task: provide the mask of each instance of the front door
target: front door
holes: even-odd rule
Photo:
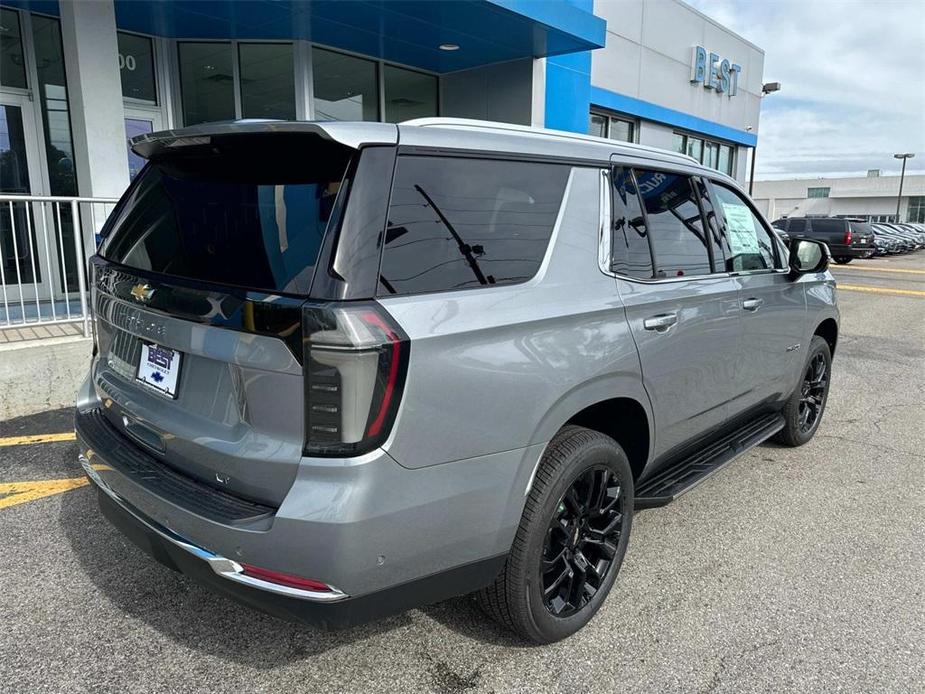
[[[54,229],[46,214],[44,227],[41,204],[12,200],[5,197],[0,202],[0,324],[37,318],[38,305],[51,297],[51,283],[57,264],[53,240]],[[24,196],[42,194],[40,159],[32,105],[26,95],[2,93],[0,97],[0,195]]]
[[[639,353],[644,384],[650,399],[655,418],[656,442],[655,457],[661,460],[722,426],[728,414],[728,404],[736,395],[733,358],[739,348],[740,313],[737,284],[733,278],[713,271],[711,240],[706,233],[693,180],[684,174],[634,169],[634,180],[626,182],[636,188],[642,203],[645,229],[650,238],[654,264],[652,280],[634,280],[618,276],[617,285]]]
[[[782,250],[768,227],[743,195],[728,186],[714,180],[710,186],[710,195],[720,223],[727,272],[731,272],[738,287],[742,332],[741,347],[737,356],[736,378],[740,386],[736,401],[732,403],[730,416],[779,401],[792,391],[806,345],[802,344],[806,310],[803,285],[790,279]]]

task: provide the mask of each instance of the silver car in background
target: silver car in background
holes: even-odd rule
[[[569,636],[591,619],[614,584],[627,547],[634,511],[665,504],[769,436],[796,446],[814,436],[825,406],[838,330],[837,298],[824,244],[796,239],[788,251],[732,179],[679,154],[597,138],[478,121],[427,119],[400,124],[255,122],[209,125],[136,137],[132,149],[149,161],[107,222],[99,252],[90,262],[95,339],[92,367],[79,396],[76,419],[82,462],[109,520],[156,559],[239,601],[275,614],[328,627],[348,625],[473,591],[487,612],[525,638],[542,644]]]

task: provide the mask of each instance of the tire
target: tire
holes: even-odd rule
[[[633,479],[628,459],[621,447],[610,436],[569,424],[559,431],[547,447],[539,464],[512,547],[503,569],[493,584],[477,593],[476,598],[487,614],[525,639],[540,644],[552,643],[576,633],[592,618],[606,598],[617,576],[628,544],[633,514]],[[577,505],[588,509],[612,507],[606,513],[595,516],[593,511],[582,517]],[[573,605],[562,595],[575,596]],[[543,597],[547,589],[551,597]],[[584,564],[583,572],[576,567]]]
[[[782,410],[786,423],[784,427],[775,437],[776,441],[786,446],[795,447],[801,446],[811,440],[817,430],[825,409],[831,378],[831,352],[828,344],[821,336],[813,335],[807,357],[802,368],[800,382]],[[811,396],[817,400],[815,414],[810,425],[806,426],[803,417],[807,408],[814,409],[805,399]],[[820,358],[825,367],[821,377],[825,383],[820,386],[811,384],[816,374],[812,371],[818,366]],[[810,390],[806,391],[809,383]],[[806,405],[801,409],[801,404]]]
[[[836,264],[849,264],[854,259],[850,257],[840,256],[838,257],[832,257]]]

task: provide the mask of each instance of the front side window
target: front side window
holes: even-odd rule
[[[704,275],[712,272],[708,246],[709,242],[702,223],[694,189],[689,176],[659,171],[651,171],[636,169],[635,174],[646,215],[648,232],[652,235],[652,243],[655,256],[656,276],[661,278]]]
[[[612,203],[611,270],[618,274],[640,278],[653,278],[653,269],[651,251],[644,217],[634,178],[630,169],[615,166],[612,170],[613,186]]]
[[[381,264],[380,291],[381,295],[422,293],[516,283],[528,280],[537,272],[548,246],[570,171],[566,165],[509,161],[419,156],[399,157],[392,191],[385,245]]]
[[[736,192],[719,183],[714,183],[713,188],[724,223],[722,228],[723,232],[725,257],[725,270],[731,272],[770,269],[775,267],[775,252],[771,234],[761,222],[744,199]]]
[[[806,226],[806,220],[802,218],[798,219],[791,219],[787,227],[787,232],[790,234],[797,233],[801,233],[805,232]]]

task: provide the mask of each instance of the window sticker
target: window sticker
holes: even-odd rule
[[[753,216],[748,208],[738,204],[729,204],[721,202],[726,222],[727,238],[733,255],[756,254],[760,252]]]

